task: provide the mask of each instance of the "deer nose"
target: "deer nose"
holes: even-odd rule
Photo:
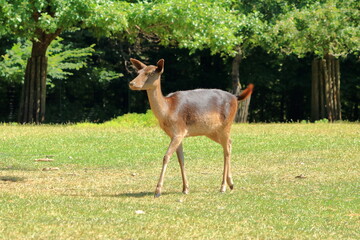
[[[130,86],[134,86],[136,84],[134,82],[130,82],[129,85]]]

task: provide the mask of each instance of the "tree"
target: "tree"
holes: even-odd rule
[[[357,2],[352,0],[348,1],[329,0],[322,3],[316,2],[309,4],[302,8],[296,8],[280,16],[278,20],[272,29],[275,37],[272,40],[273,48],[281,51],[286,54],[295,54],[301,57],[309,53],[315,55],[312,65],[312,101],[311,120],[316,120],[326,118],[330,121],[341,120],[340,87],[340,76],[339,57],[344,57],[351,53],[359,52],[360,48],[360,30],[358,26],[360,19],[360,12],[357,6]]]
[[[239,68],[241,63],[251,52],[256,46],[264,46],[264,44],[272,33],[265,30],[274,24],[279,15],[286,13],[292,9],[295,5],[300,7],[309,3],[314,0],[306,0],[302,1],[292,0],[255,0],[245,0],[241,1],[231,1],[233,12],[237,15],[239,24],[236,35],[240,38],[240,44],[235,47],[237,53],[233,59],[232,64],[232,71],[233,93],[238,95],[241,89]],[[235,117],[236,122],[246,122],[248,118],[248,111],[251,98],[248,99],[240,103],[236,118]]]
[[[234,4],[234,9],[239,9],[235,11],[239,22],[238,28],[236,30],[236,35],[240,40],[238,45],[234,47],[236,50],[236,54],[233,58],[232,63],[231,80],[232,78],[232,94],[239,95],[243,87],[240,81],[240,73],[239,71],[241,62],[253,48],[259,45],[256,36],[261,34],[264,24],[260,18],[260,13],[257,11],[249,11],[241,5]],[[239,103],[237,112],[235,118],[235,122],[241,122],[243,123],[248,121],[249,107],[251,99],[251,95],[250,97],[243,101]]]
[[[58,37],[50,45],[48,49],[48,57],[49,67],[47,73],[49,80],[47,85],[53,85],[52,79],[64,79],[73,74],[72,70],[78,70],[87,65],[87,59],[95,50],[93,49],[94,45],[86,48],[79,49],[75,49],[69,46],[65,46],[61,43],[62,39]],[[18,40],[11,49],[6,50],[6,54],[3,55],[0,61],[0,77],[9,83],[12,89],[17,84],[22,82],[27,61],[31,54],[31,42]],[[9,120],[12,121],[15,114],[13,103],[13,94],[10,94],[9,107],[10,111],[9,116]]]
[[[87,65],[87,59],[94,51],[94,45],[88,46],[90,47],[80,49],[69,46],[64,46],[62,43],[62,38],[58,37],[49,45],[47,54],[48,56],[49,67],[47,72],[48,84],[52,84],[51,79],[64,79],[73,74],[70,70],[78,70]],[[27,41],[18,40],[18,42],[14,44],[12,48],[7,50],[0,61],[0,77],[11,82],[22,82],[27,62],[31,55],[31,42],[27,40]]]
[[[62,31],[73,31],[80,28],[91,28],[94,34],[101,35],[108,35],[112,32],[122,32],[127,25],[126,14],[124,10],[128,4],[125,1],[117,2],[105,0],[0,0],[0,23],[4,27],[0,30],[0,34],[4,34],[10,32],[31,41],[32,45],[31,55],[27,62],[26,67],[18,121],[22,123],[40,123],[44,121],[45,113],[46,91],[46,80],[48,65],[48,60],[46,56],[47,49],[51,43]]]

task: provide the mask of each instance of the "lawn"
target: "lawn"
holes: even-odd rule
[[[190,194],[183,196],[180,171],[175,155],[171,161],[166,174],[163,195],[155,200],[153,193],[160,173],[162,162],[169,140],[158,127],[143,127],[131,128],[95,125],[60,125],[22,126],[0,125],[0,239],[204,239],[360,239],[360,123],[340,123],[332,124],[320,123],[316,124],[246,124],[234,125],[232,131],[233,148],[232,165],[235,189],[223,194],[219,193],[222,174],[223,156],[222,149],[219,145],[204,137],[189,138],[184,141],[185,164],[190,184]],[[34,160],[48,157],[53,162],[39,162]]]

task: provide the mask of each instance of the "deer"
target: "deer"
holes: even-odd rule
[[[169,136],[171,140],[163,159],[161,173],[155,191],[154,197],[156,198],[161,196],[166,169],[172,155],[176,152],[181,172],[183,187],[182,193],[189,194],[189,186],[184,165],[184,156],[182,142],[184,138],[195,136],[205,136],[218,143],[222,146],[224,155],[224,162],[223,175],[220,192],[224,193],[228,185],[232,191],[234,187],[231,171],[230,161],[232,144],[230,137],[230,130],[235,117],[238,105],[238,101],[244,100],[252,94],[253,90],[253,84],[249,84],[245,90],[238,96],[219,89],[199,89],[183,91],[179,91],[163,96],[161,88],[161,76],[164,71],[164,59],[160,59],[156,65],[146,65],[137,59],[131,58],[130,60],[138,74],[129,84],[130,90],[146,90],[151,110],[157,119],[162,130]]]

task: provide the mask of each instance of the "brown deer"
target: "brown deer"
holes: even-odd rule
[[[156,66],[152,65],[148,66],[138,60],[130,58],[130,60],[134,66],[138,71],[138,76],[129,83],[130,90],[146,90],[150,104],[152,110],[159,122],[160,126],[171,139],[170,144],[163,159],[163,164],[160,176],[155,192],[155,198],[161,195],[166,169],[171,156],[176,151],[181,170],[183,185],[183,193],[186,194],[190,191],[184,167],[184,159],[182,141],[185,137],[196,136],[205,136],[222,145],[224,153],[224,166],[222,184],[219,192],[226,192],[226,182],[232,190],[234,185],[232,178],[230,164],[231,147],[230,130],[237,109],[238,101],[245,99],[251,95],[254,86],[251,83],[239,96],[235,96],[227,92],[216,89],[199,89],[172,93],[164,97],[161,90],[160,78],[164,70],[164,59],[158,61]]]

